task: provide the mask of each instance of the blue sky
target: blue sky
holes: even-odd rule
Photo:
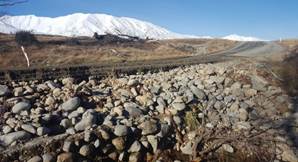
[[[202,35],[206,35],[218,37],[228,35],[233,33],[246,36],[254,36],[265,39],[292,38],[298,38],[298,0],[183,0],[107,0],[29,0],[29,2],[11,7],[0,8],[13,15],[33,14],[39,16],[46,16],[55,17],[78,12],[87,13],[104,13],[116,16],[122,16],[131,17],[151,22],[164,27],[172,31],[185,34]]]

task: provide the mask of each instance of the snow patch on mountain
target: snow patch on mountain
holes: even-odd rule
[[[48,17],[38,17],[33,15],[17,16],[6,16],[8,15],[2,17],[2,23],[0,23],[0,32],[5,33],[11,33],[15,32],[19,30],[28,30],[34,33],[39,34],[57,35],[68,36],[92,36],[96,32],[99,34],[123,34],[132,36],[136,36],[142,38],[162,39],[185,38],[197,38],[196,36],[186,35],[175,33],[163,28],[148,22],[138,20],[133,18],[123,17],[115,17],[110,15],[102,14],[90,14],[76,13],[70,15],[52,18]]]
[[[230,35],[229,35],[222,38],[223,39],[235,41],[264,41],[264,40],[254,37],[250,37],[242,36],[234,34]]]

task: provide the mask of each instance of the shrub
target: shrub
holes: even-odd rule
[[[22,46],[29,46],[35,44],[39,43],[38,42],[38,41],[34,35],[35,34],[33,34],[29,31],[18,31],[17,33],[16,31],[15,38],[16,43]]]
[[[65,41],[65,45],[73,46],[74,45],[80,45],[81,44],[79,40],[76,38],[70,38]]]

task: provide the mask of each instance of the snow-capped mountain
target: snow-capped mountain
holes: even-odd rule
[[[132,36],[137,36],[141,38],[163,39],[180,38],[195,38],[195,36],[185,35],[179,34],[169,31],[164,28],[158,26],[148,22],[142,21],[136,19],[124,17],[115,17],[110,15],[102,14],[87,14],[77,13],[69,15],[54,18],[44,17],[38,17],[33,15],[19,16],[3,16],[0,25],[0,32],[5,33],[13,33],[19,30],[29,30],[37,34],[61,35],[64,36],[92,36],[96,32],[99,34],[103,34],[107,33],[114,34],[124,34]]]
[[[260,39],[255,37],[249,37],[241,36],[234,34],[230,35],[229,35],[222,38],[223,39],[235,41],[264,41]]]
[[[109,15],[103,14],[90,14],[76,13],[70,15],[57,17],[53,18],[47,17],[40,17],[32,15],[16,16],[8,16],[8,15],[0,17],[0,33],[8,33],[6,34],[14,33],[20,30],[24,30],[31,31],[36,34],[58,35],[65,36],[92,36],[96,32],[99,34],[104,34],[108,33],[113,34],[123,34],[132,36],[136,36],[141,38],[162,39],[192,38],[214,39],[209,36],[202,36],[202,37],[190,35],[185,35],[172,32],[162,27],[155,25],[151,23],[139,20],[133,18],[123,17],[117,17]],[[263,40],[253,37],[245,37],[234,34],[219,39],[224,39],[236,41],[261,41]]]

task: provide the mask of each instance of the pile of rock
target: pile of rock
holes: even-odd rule
[[[53,151],[48,153],[46,148],[34,156],[28,157],[14,157],[15,160],[48,161],[56,159],[61,162],[70,159],[87,159],[91,160],[110,159],[117,161],[141,161],[148,159],[161,150],[173,149],[185,155],[193,155],[197,149],[193,149],[196,137],[200,136],[199,130],[226,130],[230,133],[235,132],[241,134],[250,135],[263,130],[269,130],[267,134],[284,141],[289,140],[280,129],[275,129],[270,121],[277,120],[282,121],[290,116],[290,112],[293,107],[290,103],[289,98],[279,87],[272,85],[261,76],[254,74],[249,70],[233,69],[234,64],[206,64],[174,69],[164,72],[125,76],[118,78],[109,78],[101,80],[96,80],[91,78],[87,81],[75,82],[75,78],[49,81],[42,83],[38,81],[22,82],[13,82],[9,85],[0,85],[0,102],[7,105],[11,105],[11,109],[2,116],[5,122],[1,125],[0,142],[0,149],[6,151],[15,146],[21,145],[19,141],[29,141],[38,137],[43,138],[60,134],[67,134],[64,143]],[[280,160],[289,161],[297,160],[295,153],[291,147],[294,143],[285,143],[275,158]],[[232,154],[237,146],[227,142],[220,148]],[[248,81],[235,80],[235,75],[248,78]],[[156,160],[162,161],[162,157]]]

